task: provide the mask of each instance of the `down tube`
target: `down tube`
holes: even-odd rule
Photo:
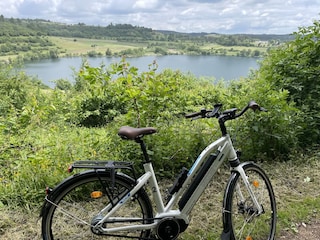
[[[211,154],[206,160],[197,173],[187,190],[181,198],[178,204],[181,212],[188,215],[191,211],[193,207],[198,200],[201,195],[214,175],[226,158],[228,153],[227,151],[228,147],[228,141],[226,141],[223,146],[219,148],[215,154]]]

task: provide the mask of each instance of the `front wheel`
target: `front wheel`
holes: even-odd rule
[[[92,225],[101,219],[99,219],[99,212],[107,206],[112,206],[109,210],[124,196],[128,194],[135,182],[133,179],[123,174],[115,174],[115,177],[111,177],[109,172],[103,171],[88,171],[71,177],[55,188],[51,194],[47,198],[46,203],[42,212],[42,236],[44,240],[77,239],[106,239],[110,240],[119,239],[123,239],[123,237],[107,236],[98,234],[92,231]],[[140,189],[131,199],[124,204],[113,216],[114,218],[125,219],[133,219],[136,221],[115,221],[109,222],[103,227],[119,227],[124,225],[149,223],[153,219],[152,206],[148,197],[144,189]],[[147,238],[150,234],[149,229],[129,232],[120,232],[119,235],[138,239],[143,238]]]
[[[262,213],[258,213],[258,210],[251,197],[243,179],[238,172],[233,172],[228,183],[224,198],[223,217],[224,231],[222,235],[222,239],[235,240],[272,240],[275,238],[276,226],[276,203],[274,193],[270,181],[264,171],[260,167],[253,163],[245,163],[242,165],[250,187],[258,202],[262,208]]]

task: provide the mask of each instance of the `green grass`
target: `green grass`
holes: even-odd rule
[[[308,223],[315,219],[319,219],[320,215],[320,170],[320,164],[317,157],[312,154],[309,158],[305,155],[304,159],[312,159],[303,163],[299,162],[295,163],[291,162],[287,163],[283,163],[275,162],[262,165],[271,179],[277,199],[278,216],[277,233],[278,237],[284,232],[289,231],[294,233],[296,230],[296,223]],[[222,230],[221,215],[221,203],[223,196],[223,190],[225,186],[225,180],[229,177],[227,165],[213,181],[206,190],[204,195],[200,199],[191,214],[191,221],[189,227],[184,233],[180,235],[179,239],[183,240],[206,239],[219,239]],[[39,210],[38,206],[29,209],[12,206],[0,206],[2,216],[0,219],[0,238],[9,239],[40,239],[40,221],[37,221]],[[171,184],[166,181],[162,186],[168,187]]]
[[[60,56],[69,55],[79,55],[86,54],[91,51],[94,51],[103,55],[104,55],[107,49],[109,49],[114,53],[118,53],[125,50],[130,49],[135,49],[140,48],[144,49],[146,55],[154,54],[154,48],[147,48],[148,44],[153,43],[156,47],[158,42],[154,41],[149,41],[141,43],[120,42],[113,40],[86,39],[82,38],[72,38],[52,37],[48,38],[57,45],[63,52]],[[218,52],[216,53],[231,56],[236,56],[241,54],[241,52],[246,51],[253,52],[257,50],[262,54],[266,53],[268,47],[258,47],[232,46],[228,47],[217,44],[206,44],[200,47],[200,49],[206,51],[210,51],[213,53]],[[179,43],[162,42],[159,46],[169,53],[175,54],[177,53],[184,54],[188,54],[180,49],[179,48]],[[184,42],[183,44],[187,46],[195,44],[191,42]]]
[[[303,222],[307,224],[320,217],[320,187],[319,189],[320,178],[318,156],[310,162],[302,163],[285,163],[263,164],[263,167],[271,178],[277,200],[278,216],[277,233],[278,237],[284,232],[289,231],[295,233],[297,224]],[[196,205],[191,214],[191,221],[189,227],[184,233],[180,235],[179,239],[183,240],[204,239],[219,239],[222,230],[221,213],[221,203],[223,196],[223,190],[225,186],[225,180],[229,177],[227,164],[225,167],[214,179]],[[17,239],[40,239],[40,221],[37,221],[39,208],[25,209],[13,207],[11,210],[8,206],[0,206],[2,217],[0,220],[0,238]],[[163,186],[169,186],[168,180]],[[312,180],[308,181],[307,175]]]
[[[162,48],[167,54],[198,54],[194,52],[187,52],[187,47],[196,44],[190,41],[181,42],[170,42],[148,41],[131,43],[133,42],[120,42],[115,40],[99,39],[76,38],[58,37],[52,36],[46,38],[56,45],[48,47],[45,50],[35,47],[31,51],[23,52],[11,52],[4,56],[0,56],[0,61],[6,61],[10,59],[14,59],[20,56],[29,56],[26,58],[34,58],[38,59],[42,53],[45,57],[49,51],[58,49],[59,53],[59,57],[78,56],[86,55],[90,52],[94,52],[101,55],[105,55],[108,48],[113,54],[118,54],[126,50],[143,49],[142,55],[155,55],[154,50],[158,47]],[[243,55],[243,52],[253,52],[257,50],[262,54],[266,53],[268,47],[260,47],[256,46],[252,47],[238,46],[225,46],[209,43],[198,47],[202,51],[209,51],[213,54],[219,55],[234,56]],[[185,50],[181,50],[181,45],[185,46]],[[148,46],[152,44],[152,47]]]
[[[145,44],[139,43],[135,43],[121,42],[110,40],[89,39],[81,38],[73,38],[53,37],[48,38],[59,47],[63,51],[65,51],[65,54],[73,54],[78,55],[85,54],[91,51],[95,51],[104,55],[108,48],[113,52],[119,52],[127,49],[131,49],[140,48],[145,46]]]

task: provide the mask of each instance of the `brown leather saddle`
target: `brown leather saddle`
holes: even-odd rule
[[[141,138],[145,135],[148,135],[156,133],[157,131],[156,129],[152,127],[136,128],[128,126],[122,126],[119,131],[118,134],[122,139],[133,140],[137,140],[135,139]]]

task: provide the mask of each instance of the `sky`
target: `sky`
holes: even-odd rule
[[[87,25],[93,25],[106,26],[110,24],[131,24],[135,26],[152,28],[154,30],[168,30],[187,33],[196,32],[202,32],[228,34],[242,33],[253,34],[287,34],[292,33],[300,27],[313,25],[314,20],[320,20],[320,0],[0,0],[0,14],[7,18],[17,18],[42,19],[69,24],[83,23]]]

